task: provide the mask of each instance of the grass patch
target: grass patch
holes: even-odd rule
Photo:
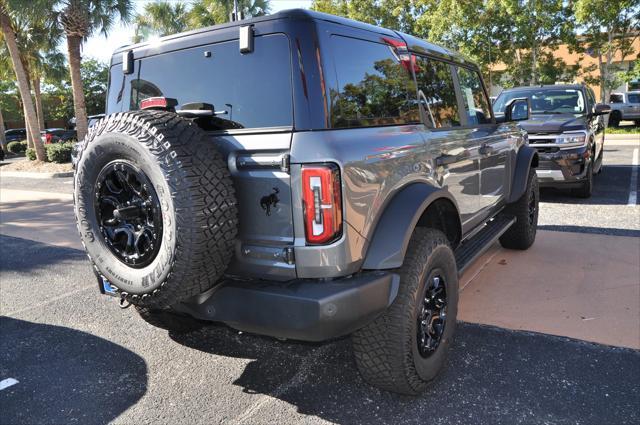
[[[640,127],[634,126],[627,126],[623,127],[619,127],[615,128],[613,127],[609,127],[606,129],[606,133],[611,134],[639,134],[640,136]]]

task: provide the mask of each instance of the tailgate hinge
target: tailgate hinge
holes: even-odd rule
[[[282,172],[289,173],[290,169],[290,154],[282,154],[280,168]]]

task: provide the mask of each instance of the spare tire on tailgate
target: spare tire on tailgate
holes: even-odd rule
[[[80,146],[74,186],[75,213],[82,241],[97,272],[111,283],[125,299],[138,306],[164,308],[210,289],[220,279],[232,257],[238,222],[236,198],[227,165],[214,144],[197,125],[173,113],[161,111],[133,111],[108,116],[92,127],[84,142]]]

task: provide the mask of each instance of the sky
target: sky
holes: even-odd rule
[[[84,45],[83,54],[83,58],[94,58],[107,63],[110,59],[113,51],[117,48],[131,43],[131,39],[134,33],[134,29],[133,25],[119,25],[111,30],[107,38],[100,34],[96,34],[89,38]],[[286,9],[299,8],[309,8],[312,2],[311,0],[270,0],[272,12],[275,12]],[[136,8],[136,12],[142,13],[144,8],[145,4],[153,2],[156,0],[132,0]],[[179,3],[181,2],[188,3],[188,1],[176,0],[164,0]],[[60,49],[66,53],[66,45]]]

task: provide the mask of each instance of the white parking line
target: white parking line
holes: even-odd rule
[[[639,150],[637,147],[633,152],[632,167],[630,187],[628,202],[628,206],[635,206],[637,203],[637,188],[638,190],[637,183],[638,178],[639,156]]]
[[[13,378],[8,378],[1,381],[0,382],[0,391],[5,389],[18,383],[19,383],[19,381]]]

